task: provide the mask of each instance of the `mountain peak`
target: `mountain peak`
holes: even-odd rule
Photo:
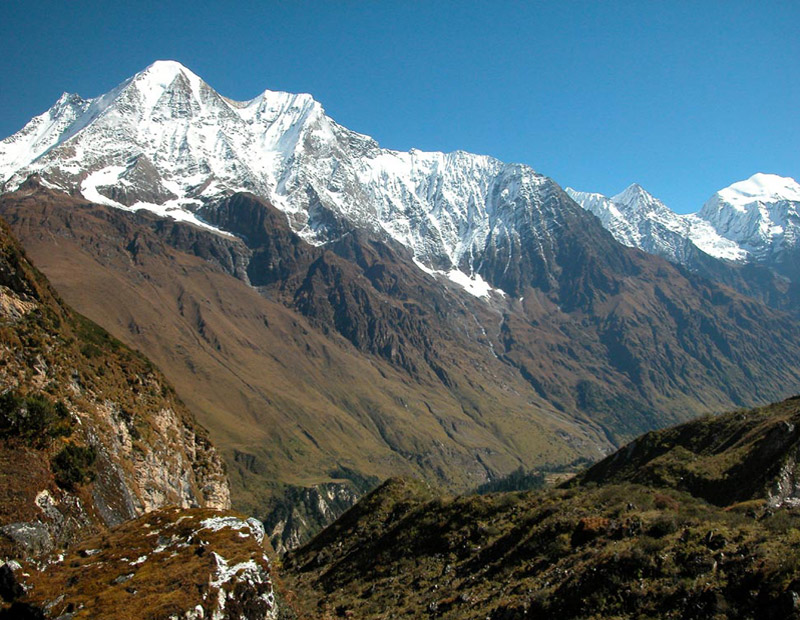
[[[645,208],[652,208],[656,203],[661,204],[656,198],[637,183],[633,183],[624,190],[611,198],[612,202],[628,207]]]
[[[749,178],[735,183],[721,190],[717,194],[723,201],[737,207],[741,207],[756,202],[774,202],[786,200],[791,201],[800,201],[800,184],[792,178],[766,173],[756,173]]]
[[[190,70],[179,62],[171,60],[157,60],[135,75],[133,79],[142,78],[150,80],[159,81],[168,84],[180,75],[199,80],[200,78]]]
[[[131,84],[141,93],[148,108],[152,107],[158,100],[160,96],[174,84],[181,79],[185,81],[185,85],[194,95],[198,94],[205,83],[201,78],[177,61],[167,60],[160,60],[153,63],[130,79],[127,83],[123,83],[123,91]]]

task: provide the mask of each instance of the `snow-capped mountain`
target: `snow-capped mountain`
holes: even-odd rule
[[[680,264],[690,263],[697,248],[714,257],[734,261],[744,261],[748,253],[734,241],[719,234],[709,223],[695,215],[681,215],[676,213],[637,184],[632,184],[622,192],[609,198],[597,193],[580,192],[569,188],[565,189],[571,198],[587,210],[595,214],[620,243],[658,255]]]
[[[567,189],[567,193],[584,208],[598,216],[602,223],[621,243],[659,255],[678,263],[690,266],[697,254],[692,249],[698,249],[715,258],[738,263],[754,263],[770,266],[786,276],[794,272],[792,255],[798,248],[799,232],[800,185],[792,179],[770,174],[759,173],[715,193],[696,214],[680,215],[673,212],[660,201],[635,184],[613,197]]]
[[[781,263],[785,252],[797,249],[800,238],[800,185],[793,179],[771,174],[758,173],[717,192],[707,201],[697,215],[699,219],[707,222],[722,236],[733,241],[756,261],[768,263]]]
[[[542,217],[547,195],[560,190],[553,182],[524,165],[506,164],[490,157],[465,153],[399,152],[380,148],[374,140],[336,124],[310,95],[266,91],[249,101],[239,102],[225,98],[178,62],[158,61],[106,94],[88,101],[66,93],[49,111],[35,118],[19,132],[0,143],[0,180],[7,192],[16,189],[31,173],[38,173],[45,184],[96,202],[122,208],[143,209],[206,226],[199,211],[236,191],[248,191],[265,198],[287,214],[294,229],[310,242],[323,243],[339,236],[351,225],[383,233],[410,248],[420,265],[452,274],[485,292],[478,270],[479,256],[490,240],[515,238],[512,214],[521,208],[532,217]],[[548,226],[541,226],[535,243],[545,249]],[[561,213],[557,209],[546,215],[551,226],[557,226]]]
[[[195,74],[175,61],[158,61],[102,96],[88,100],[64,93],[51,109],[30,121],[21,131],[0,142],[0,183],[6,192],[18,188],[30,174],[38,174],[45,185],[103,204],[129,210],[143,209],[208,228],[209,210],[236,191],[247,191],[268,200],[286,214],[293,229],[310,243],[330,242],[354,227],[387,236],[409,248],[420,266],[446,275],[476,295],[489,295],[488,274],[495,273],[493,285],[498,286],[497,266],[485,263],[487,252],[506,262],[520,242],[539,256],[535,260],[545,265],[554,248],[550,233],[562,225],[572,207],[552,198],[562,192],[554,182],[524,165],[504,163],[490,157],[466,153],[400,152],[380,148],[375,140],[336,124],[310,95],[265,91],[249,101],[237,102],[220,95]],[[757,175],[717,193],[697,215],[678,215],[636,184],[613,197],[567,190],[573,199],[597,216],[618,241],[690,266],[698,250],[725,261],[781,263],[796,245],[800,188],[795,181],[770,175]]]
[[[390,151],[334,122],[310,96],[267,91],[245,103],[226,99],[177,62],[158,62],[101,97],[87,101],[71,94],[0,145],[0,213],[64,294],[80,302],[79,310],[150,354],[173,373],[183,393],[224,440],[245,502],[259,502],[258,481],[298,483],[297,463],[302,460],[308,480],[341,483],[406,472],[462,489],[517,467],[593,455],[644,430],[695,414],[772,399],[797,390],[800,367],[800,323],[764,305],[616,241],[595,216],[578,206],[556,183],[529,168],[478,155]],[[608,202],[630,226],[629,239],[645,239],[649,228],[680,236],[686,224],[637,187]],[[130,210],[148,210],[202,226],[190,226]],[[282,514],[274,529],[299,541]],[[472,295],[442,280],[442,273]]]

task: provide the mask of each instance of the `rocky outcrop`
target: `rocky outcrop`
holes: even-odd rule
[[[7,557],[38,557],[60,549],[79,537],[165,506],[230,508],[230,494],[224,465],[205,433],[151,363],[66,306],[31,265],[2,222],[0,226],[0,384],[0,463],[5,473],[0,489],[3,500],[0,510],[0,555]]]
[[[9,584],[0,584],[5,597],[19,611],[26,610],[43,618],[90,618],[198,620],[204,618],[223,620],[270,620],[277,617],[277,607],[270,562],[266,554],[264,532],[260,522],[231,513],[199,509],[182,510],[177,508],[153,512],[81,542],[68,553],[43,564],[14,563],[1,575]]]
[[[298,547],[309,540],[312,536],[332,523],[358,501],[367,489],[348,482],[330,482],[307,487],[289,487],[272,499],[270,509],[264,522],[270,541],[277,553],[282,554]]]

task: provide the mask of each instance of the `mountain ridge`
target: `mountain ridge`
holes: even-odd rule
[[[310,97],[267,92],[249,102],[231,103],[178,64],[157,63],[91,103],[64,97],[64,119],[84,109],[85,117],[55,128],[65,139],[16,171],[9,144],[36,144],[43,119],[0,144],[0,164],[7,191],[0,198],[0,209],[38,262],[72,303],[167,368],[181,395],[215,433],[234,474],[237,501],[260,516],[277,513],[273,532],[294,544],[303,537],[288,526],[308,518],[274,497],[301,498],[305,510],[321,497],[320,522],[391,473],[411,473],[448,488],[463,489],[539,461],[562,463],[599,454],[643,431],[717,409],[774,400],[795,391],[800,377],[800,326],[789,317],[661,259],[620,245],[595,217],[576,204],[555,182],[525,166],[476,155],[387,151],[370,138],[336,125]]]
[[[387,609],[413,617],[516,619],[532,617],[563,618],[769,618],[800,618],[797,600],[800,566],[790,549],[796,536],[798,487],[794,468],[797,455],[799,402],[797,397],[756,410],[725,413],[641,437],[612,455],[564,488],[448,497],[415,480],[389,479],[306,545],[288,554],[284,561],[284,579],[298,593],[297,607],[307,617],[347,616],[374,617]],[[712,462],[714,470],[705,488],[681,477],[700,473]],[[703,500],[715,487],[725,486],[713,504]],[[671,474],[658,480],[648,476],[657,470]]]
[[[800,185],[793,179],[772,174],[756,173],[746,180],[740,181],[718,191],[708,199],[696,213],[681,215],[675,213],[636,183],[611,198],[598,194],[567,189],[567,193],[585,208],[598,216],[603,224],[621,243],[663,256],[669,260],[691,266],[691,257],[685,246],[691,245],[715,258],[734,263],[754,263],[767,265],[783,275],[792,278],[797,273],[796,259],[786,259],[783,255],[795,252],[798,244],[798,230],[800,202]]]
[[[536,288],[528,284],[522,300],[501,296],[486,300],[418,269],[408,249],[356,231],[324,247],[310,245],[292,231],[279,209],[250,194],[236,194],[214,212],[233,230],[249,230],[246,241],[143,212],[136,214],[87,202],[37,185],[33,179],[24,190],[0,196],[0,210],[69,301],[148,354],[165,369],[181,395],[212,433],[231,470],[236,506],[266,520],[277,549],[302,542],[309,532],[303,522],[324,524],[370,487],[360,481],[406,471],[451,489],[470,488],[520,467],[595,456],[635,434],[731,403],[760,402],[798,382],[792,347],[772,345],[776,339],[792,342],[793,323],[753,301],[686,275],[670,264],[635,250],[597,249],[576,225],[561,233],[554,255],[564,266]],[[315,497],[342,497],[316,516],[294,509],[318,503]],[[614,243],[599,225],[593,229],[603,243]],[[358,436],[359,455],[346,448]]]

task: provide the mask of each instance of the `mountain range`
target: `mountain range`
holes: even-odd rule
[[[580,192],[567,188],[567,193],[584,208],[596,215],[619,242],[665,258],[704,276],[723,282],[747,294],[758,296],[768,303],[789,310],[796,308],[798,278],[800,274],[800,185],[793,179],[772,174],[757,173],[746,180],[737,182],[715,193],[696,214],[679,215],[636,183],[611,198],[596,193]]]
[[[785,310],[792,285],[789,255],[744,241],[745,227],[721,224],[740,211],[721,209],[717,224],[697,225],[713,242],[680,242],[708,264],[704,273],[626,246],[552,180],[527,166],[467,153],[398,152],[381,148],[373,139],[339,126],[311,96],[267,91],[244,103],[225,98],[179,63],[161,60],[96,99],[64,94],[52,108],[0,143],[0,211],[36,262],[70,304],[157,362],[215,441],[230,467],[234,505],[263,519],[278,549],[295,546],[381,480],[398,473],[411,474],[448,489],[465,490],[519,468],[598,458],[639,433],[708,412],[774,400],[796,391],[800,381],[800,324]],[[689,228],[662,222],[676,245]],[[771,280],[747,275],[755,268],[776,276]],[[631,240],[647,237],[638,227],[628,227]],[[724,262],[705,250],[722,247]],[[634,187],[625,201],[645,194]],[[762,262],[738,264],[747,255]]]

